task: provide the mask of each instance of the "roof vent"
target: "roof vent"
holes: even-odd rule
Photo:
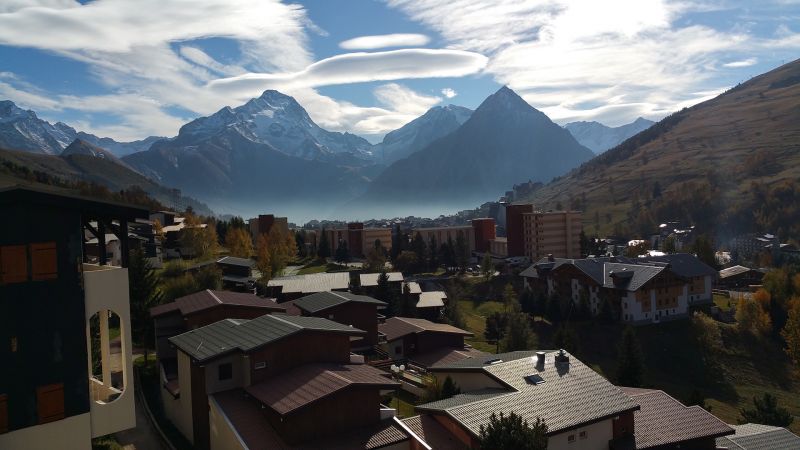
[[[541,376],[537,374],[532,374],[534,375],[529,375],[525,377],[524,377],[526,381],[528,384],[537,385],[544,383],[545,381]]]
[[[569,357],[563,349],[560,349],[558,353],[555,358],[556,363],[569,363]]]
[[[541,351],[537,351],[539,352],[536,352],[536,364],[539,366],[543,366],[545,363],[545,359],[546,353]]]
[[[548,261],[553,262],[555,261],[554,255],[551,253],[552,254],[548,254],[547,257]]]
[[[484,363],[487,365],[492,365],[500,363],[504,362],[503,361],[503,360],[499,358],[494,359],[488,360]]]

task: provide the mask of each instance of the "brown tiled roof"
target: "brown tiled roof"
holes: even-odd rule
[[[467,336],[473,336],[471,332],[445,324],[435,323],[424,319],[420,319],[399,317],[393,317],[386,320],[384,324],[379,324],[379,332],[385,334],[389,342],[405,335],[427,331],[456,334]]]
[[[409,436],[405,432],[394,420],[385,420],[370,426],[360,428],[356,430],[348,430],[336,435],[322,438],[298,445],[292,446],[285,443],[264,417],[258,402],[247,398],[243,390],[238,389],[212,394],[213,399],[219,406],[221,411],[232,425],[239,437],[250,450],[341,450],[364,449],[370,450],[381,448],[408,440]]]
[[[735,430],[699,406],[687,407],[663,391],[653,391],[638,393],[632,391],[631,399],[640,405],[641,410],[634,412],[635,428],[635,444],[637,449],[643,449],[656,447],[668,444],[675,444],[696,439],[705,438],[713,439],[721,436],[733,434]]]
[[[507,386],[509,392],[504,395],[490,395],[465,404],[440,404],[436,402],[416,406],[417,410],[448,415],[477,437],[481,425],[488,424],[491,413],[514,412],[530,422],[539,417],[548,425],[550,432],[554,433],[614,416],[621,413],[638,409],[637,403],[619,389],[571,355],[568,363],[554,361],[555,352],[546,352],[544,366],[537,365],[535,357],[528,357],[486,365],[472,369],[478,373],[483,373]],[[527,378],[536,374],[541,381],[537,383],[530,383]]]
[[[265,381],[245,388],[247,392],[262,403],[282,415],[288,414],[313,402],[346,388],[356,385],[367,385],[390,389],[394,389],[401,386],[387,377],[385,373],[371,366],[363,364],[345,364],[315,363],[301,366]]]
[[[420,415],[401,420],[410,430],[431,447],[436,450],[461,450],[465,446],[432,417],[427,415]]]
[[[252,294],[217,290],[203,290],[177,299],[172,303],[156,306],[150,310],[151,316],[155,317],[172,311],[179,310],[184,317],[194,313],[223,305],[245,306],[256,308],[262,308],[266,310],[265,312],[274,311],[285,312],[285,308],[275,303],[272,299],[262,298]]]
[[[489,354],[472,348],[456,348],[444,347],[429,352],[414,354],[412,361],[426,368],[443,364],[448,364],[468,358],[473,358],[487,355]]]

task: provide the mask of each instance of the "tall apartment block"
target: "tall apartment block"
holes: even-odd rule
[[[0,190],[0,209],[3,213],[0,236],[0,436],[0,449],[50,450],[90,450],[92,438],[135,427],[134,396],[127,261],[128,222],[148,218],[147,210],[38,189],[11,187]],[[117,234],[123,248],[120,268],[106,265],[105,233]],[[89,230],[100,241],[99,264],[86,264],[84,230]]]
[[[550,255],[560,258],[580,258],[580,235],[582,228],[581,211],[554,211],[552,212],[527,212],[522,214],[522,222],[524,234],[524,255],[535,261]],[[509,235],[509,253],[511,249],[511,239]]]

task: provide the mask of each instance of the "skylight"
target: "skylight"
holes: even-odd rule
[[[529,384],[536,385],[544,383],[545,381],[541,376],[537,374],[532,374],[534,375],[529,375],[525,377],[524,377],[527,383]]]

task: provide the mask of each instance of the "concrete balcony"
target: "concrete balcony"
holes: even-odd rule
[[[136,427],[135,413],[130,312],[127,268],[104,265],[82,264],[85,297],[85,318],[86,322],[88,363],[89,373],[92,374],[92,341],[90,333],[90,320],[96,313],[99,318],[101,378],[90,377],[89,382],[91,427],[92,437],[101,436]],[[119,338],[113,339],[114,344],[119,343],[119,352],[112,355],[111,349],[112,343],[109,327],[110,311],[119,318]],[[111,380],[121,372],[121,388],[115,387]],[[116,371],[112,375],[112,367]]]

